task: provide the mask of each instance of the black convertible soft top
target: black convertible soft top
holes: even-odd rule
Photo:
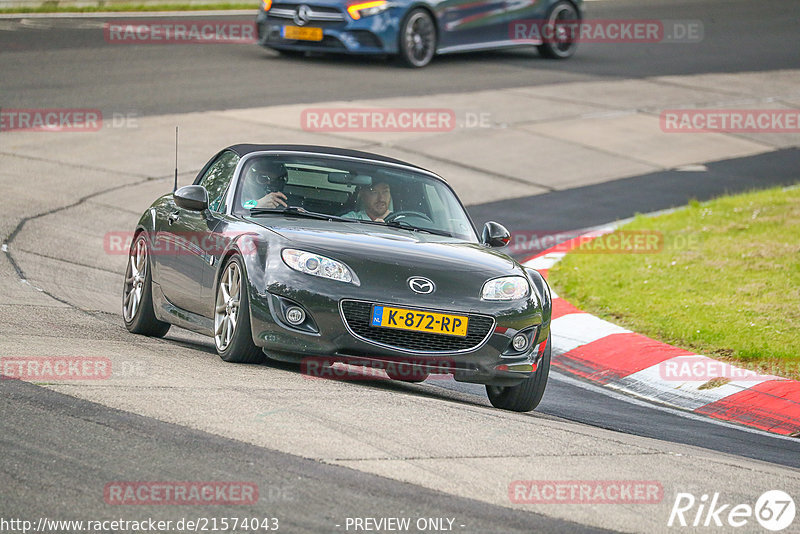
[[[227,148],[242,156],[253,152],[268,151],[297,151],[353,157],[388,163],[403,165],[431,172],[421,167],[401,160],[366,152],[342,148],[311,145],[289,145],[267,144],[237,144]]]

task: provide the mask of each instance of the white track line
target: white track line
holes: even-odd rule
[[[604,338],[612,334],[627,333],[632,333],[631,331],[587,313],[573,313],[551,320],[551,330],[553,338],[552,345],[557,354],[562,354],[579,347]]]

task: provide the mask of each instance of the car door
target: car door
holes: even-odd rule
[[[506,0],[446,0],[437,6],[440,13],[440,34],[439,49],[457,48],[475,46],[481,43],[494,42],[508,39],[508,32],[501,26],[505,20]]]
[[[193,313],[204,314],[207,308],[208,292],[204,287],[204,278],[209,267],[213,266],[216,257],[214,247],[219,246],[214,232],[220,221],[219,214],[225,210],[225,196],[240,157],[236,153],[226,150],[221,153],[206,167],[196,183],[204,187],[208,193],[209,209],[202,212],[187,210],[176,206],[172,200],[168,207],[167,223],[157,235],[156,249],[161,251],[160,265],[162,290],[167,299],[176,306]]]
[[[546,13],[544,9],[544,2],[537,2],[537,0],[505,0],[505,13],[501,21],[501,26],[504,32],[503,39],[508,39],[516,41],[523,40],[537,39],[544,29],[540,26],[543,24]]]

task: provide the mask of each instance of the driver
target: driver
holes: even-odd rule
[[[246,172],[241,197],[243,207],[248,209],[259,208],[274,208],[287,206],[287,196],[282,192],[287,180],[287,172],[283,164],[266,158],[262,158],[254,161]]]
[[[351,211],[342,215],[342,217],[363,220],[369,220],[381,222],[391,213],[391,192],[389,184],[383,181],[377,181],[370,187],[365,187],[359,190],[358,197],[358,201],[361,208],[359,211]]]

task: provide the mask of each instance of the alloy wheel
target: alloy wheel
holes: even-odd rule
[[[227,266],[218,286],[215,309],[214,330],[215,344],[220,351],[224,351],[231,342],[239,320],[239,315],[241,291],[241,272],[238,264],[233,260]]]
[[[141,304],[147,272],[148,261],[147,260],[147,246],[144,237],[139,237],[130,252],[125,279],[125,286],[123,298],[123,304],[124,318],[126,322],[131,322],[135,318]]]
[[[410,64],[414,66],[420,67],[428,64],[432,58],[435,52],[436,32],[432,20],[428,14],[421,10],[411,14],[404,28],[405,33],[404,38],[405,56]]]

